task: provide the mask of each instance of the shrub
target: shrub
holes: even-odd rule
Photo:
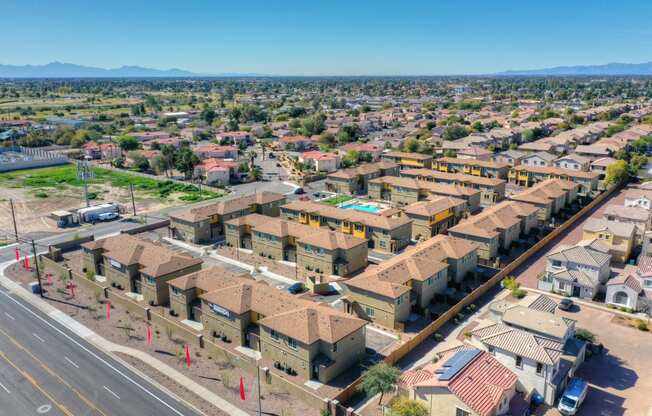
[[[518,288],[520,285],[513,276],[507,276],[502,282],[503,287],[509,290],[511,290],[515,288]]]
[[[577,339],[587,342],[594,343],[596,339],[595,335],[590,331],[586,329],[582,328],[578,328],[575,335]]]
[[[518,299],[522,299],[523,298],[527,295],[527,291],[518,287],[513,287],[515,288],[511,289],[511,295],[516,298]]]
[[[94,281],[95,276],[95,272],[92,270],[88,270],[85,272],[85,276],[88,280],[93,281]]]
[[[48,196],[49,195],[45,192],[41,191],[35,193],[35,197],[40,198],[47,198]]]
[[[444,336],[440,333],[435,333],[434,335],[434,339],[439,342],[443,340],[444,338]]]
[[[648,326],[645,322],[641,321],[639,321],[638,325],[637,323],[637,328],[642,331],[647,331],[649,330]]]

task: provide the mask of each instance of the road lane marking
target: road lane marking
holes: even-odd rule
[[[0,333],[6,337],[19,349],[23,351],[28,355],[47,373],[58,380],[65,386],[75,393],[88,407],[96,411],[103,416],[108,416],[92,402],[87,398],[79,391],[72,386],[51,369],[47,366],[37,357],[33,353],[4,331],[0,327]],[[70,361],[72,365],[78,366],[71,361],[67,357],[63,357],[67,360]]]
[[[35,333],[32,334],[32,335],[41,342],[45,342],[45,340],[41,337]]]
[[[5,315],[12,320],[16,321],[15,320],[15,317],[14,317],[8,313],[6,312],[4,312]]]
[[[0,291],[0,293],[33,316],[60,334],[78,347],[86,352],[94,358],[111,369],[151,397],[166,407],[175,414],[179,416],[184,416],[184,414],[135,380],[130,377],[119,369],[92,351],[51,323],[14,298],[4,291]]]
[[[114,392],[106,386],[103,386],[103,388],[119,400],[120,400],[120,397]]]
[[[67,361],[76,368],[79,369],[79,366],[74,362],[67,357],[64,356],[65,360]]]
[[[9,390],[1,383],[0,384],[0,388],[2,388],[7,394],[11,394]]]
[[[3,351],[0,351],[0,358],[2,358],[20,374],[31,384],[38,390],[49,400],[66,415],[70,416],[74,416],[68,409],[61,404],[56,401],[49,393],[42,388],[30,374],[25,371],[21,369],[9,359]]]

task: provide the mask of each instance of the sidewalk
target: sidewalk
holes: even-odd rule
[[[0,284],[14,294],[32,305],[47,315],[52,319],[103,351],[141,377],[176,400],[184,403],[201,414],[203,413],[190,404],[178,397],[168,389],[122,360],[113,353],[122,353],[136,358],[174,380],[188,390],[229,415],[240,416],[249,416],[249,414],[200,385],[175,369],[146,353],[136,349],[112,343],[40,298],[34,295],[17,283],[4,276],[4,269],[15,262],[13,261],[0,264]]]

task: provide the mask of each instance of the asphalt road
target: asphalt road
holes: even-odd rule
[[[13,296],[4,289],[0,289],[0,415],[34,415],[107,416],[111,415],[122,416],[166,416],[199,415],[197,413],[144,380],[124,366],[57,323],[19,298]]]

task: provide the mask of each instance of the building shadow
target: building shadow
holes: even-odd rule
[[[626,362],[619,358],[610,354],[606,348],[603,354],[595,354],[581,366],[576,375],[588,381],[592,384],[600,388],[612,388],[621,391],[634,387],[639,377],[635,371],[628,367]]]

